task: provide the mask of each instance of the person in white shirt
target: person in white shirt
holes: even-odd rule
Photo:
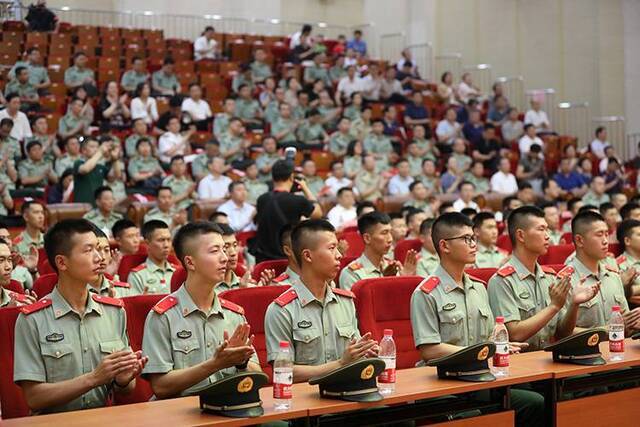
[[[401,72],[402,68],[403,70],[404,64],[408,62],[412,64],[411,73],[413,75],[418,75],[418,70],[416,65],[412,58],[412,54],[410,48],[406,48],[402,50],[401,54],[402,58],[398,61],[396,65],[396,70]]]
[[[541,110],[541,105],[539,101],[532,99],[531,102],[531,109],[526,112],[524,120],[524,124],[532,124],[536,127],[536,132],[551,132],[551,125],[546,113]]]
[[[235,232],[250,231],[257,229],[253,221],[256,211],[254,206],[246,202],[247,196],[247,190],[245,184],[241,181],[236,181],[229,184],[228,189],[230,200],[222,204],[217,210],[226,214],[229,220],[229,224]]]
[[[380,98],[380,93],[383,79],[379,68],[378,64],[374,63],[370,63],[368,69],[368,74],[362,78],[363,90],[363,97],[370,101],[378,101]]]
[[[472,200],[475,196],[475,185],[471,182],[467,181],[463,181],[459,186],[459,197],[453,204],[453,209],[458,212],[460,212],[466,208],[471,208],[477,211],[480,210],[478,204]]]
[[[183,100],[181,108],[183,113],[188,113],[190,116],[193,122],[199,130],[206,130],[210,119],[212,116],[212,112],[208,103],[208,102],[202,99],[202,88],[196,83],[189,84],[189,97]]]
[[[357,219],[357,214],[355,204],[355,197],[352,189],[346,187],[338,190],[337,203],[327,214],[328,221],[338,230],[340,230],[346,226],[354,223]]]
[[[388,191],[389,195],[399,196],[409,194],[410,190],[409,188],[414,179],[410,174],[410,166],[408,160],[404,159],[400,159],[396,165],[398,173],[391,178],[388,185]]]
[[[171,158],[176,155],[181,155],[183,156],[191,154],[191,146],[189,140],[194,131],[193,127],[183,135],[180,132],[180,119],[174,116],[169,119],[166,132],[161,135],[159,141],[159,154],[160,160],[166,163],[170,163]]]
[[[345,176],[344,166],[341,161],[334,161],[331,166],[331,175],[325,181],[325,185],[327,188],[327,194],[330,196],[337,196],[339,190],[345,187],[353,188],[353,183],[350,179]]]
[[[208,168],[210,173],[201,180],[198,185],[197,191],[199,199],[218,200],[224,199],[227,196],[229,187],[232,181],[231,179],[223,174],[225,166],[224,160],[220,157],[214,157],[208,160]]]
[[[543,140],[536,135],[536,130],[534,124],[527,124],[524,128],[525,133],[519,141],[518,145],[521,157],[525,156],[530,152],[530,147],[534,144],[540,145],[541,148],[543,148],[544,144]]]
[[[159,119],[156,100],[150,96],[151,92],[151,87],[149,83],[143,82],[138,85],[136,91],[136,97],[131,102],[131,112],[132,120],[142,119],[148,126]]]
[[[609,145],[604,148],[604,153],[603,151],[604,156],[599,162],[598,169],[601,174],[605,174],[609,163],[609,159],[612,158],[616,159],[620,165],[624,164],[620,158],[616,155],[614,146]]]
[[[339,82],[337,88],[335,96],[336,105],[343,106],[343,100],[346,100],[350,98],[352,93],[357,92],[361,92],[365,89],[362,81],[356,74],[356,66],[348,66],[347,69],[347,76],[343,77]]]
[[[590,143],[590,151],[599,159],[605,159],[605,148],[611,145],[609,143],[607,140],[607,131],[605,127],[601,126],[596,129],[595,134],[596,138]]]
[[[478,99],[482,96],[480,89],[473,84],[471,74],[467,72],[462,75],[461,81],[458,87],[458,93],[459,99],[462,103],[467,104],[470,99]]]
[[[519,190],[515,176],[511,172],[511,164],[508,158],[503,157],[500,161],[499,166],[499,170],[491,177],[490,184],[490,189],[494,192],[506,195],[514,194]]]
[[[390,67],[386,70],[384,79],[381,80],[380,97],[381,99],[390,102],[395,102],[402,103],[406,101],[405,96],[405,92],[400,81],[396,79],[396,70],[392,67]]]
[[[204,59],[215,59],[218,53],[218,42],[214,39],[215,29],[211,26],[207,26],[201,36],[195,40],[194,45],[194,56],[196,61]]]
[[[445,114],[445,118],[439,122],[436,128],[436,135],[439,142],[448,145],[452,145],[456,138],[460,137],[461,131],[461,125],[456,121],[457,115],[455,108],[448,108]]]
[[[306,44],[310,47],[312,44],[312,40],[310,36],[312,29],[311,25],[307,24],[304,24],[301,30],[291,35],[289,48],[292,50],[301,43],[301,36],[304,35],[306,36]]]
[[[17,93],[12,93],[7,95],[6,100],[6,108],[0,112],[0,120],[4,118],[8,118],[12,119],[14,124],[10,136],[20,142],[24,141],[28,138],[32,137],[32,132],[30,124],[26,114],[20,111],[21,102],[20,97]]]

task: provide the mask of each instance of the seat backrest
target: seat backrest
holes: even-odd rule
[[[39,299],[51,293],[56,285],[59,276],[55,273],[49,273],[39,276],[35,281],[33,286],[33,290]]]
[[[4,285],[4,288],[10,291],[12,291],[20,294],[24,294],[24,289],[22,283],[16,280],[12,279],[11,279],[9,283],[6,285]]]
[[[620,244],[621,243],[610,243],[609,246],[609,252],[613,254],[614,257],[616,257],[622,254],[622,248]]]
[[[542,265],[557,264],[563,264],[567,258],[575,249],[574,244],[563,244],[559,245],[553,245],[549,246],[547,253],[539,257],[538,263]]]
[[[396,345],[396,365],[398,369],[412,368],[420,359],[419,353],[416,349],[414,342],[410,317],[410,302],[412,293],[424,278],[417,276],[403,276],[399,277],[387,277],[372,279],[366,279],[356,282],[351,291],[356,295],[355,303],[360,332],[364,333],[371,332],[374,339],[379,341],[383,336],[384,329],[393,329],[394,333],[393,337]]]
[[[511,253],[513,248],[508,234],[503,234],[498,237],[497,241],[497,245],[498,247],[507,251]]]
[[[573,239],[573,234],[570,232],[566,232],[562,234],[560,241],[560,243],[564,244],[568,244],[572,243]]]
[[[247,321],[251,327],[251,333],[255,335],[254,344],[262,369],[272,381],[272,367],[267,361],[265,329],[264,328],[264,320],[266,311],[270,303],[289,288],[289,286],[265,286],[263,287],[258,287],[239,289],[233,289],[219,294],[222,298],[235,303],[243,307]]]
[[[182,285],[186,279],[187,275],[185,269],[181,267],[177,269],[176,269],[172,275],[171,280],[171,293],[175,292]]]
[[[158,301],[166,296],[163,294],[149,294],[147,295],[140,295],[123,298],[124,306],[127,317],[127,332],[132,350],[134,351],[141,350],[145,321],[148,313]],[[118,404],[124,404],[146,402],[152,397],[153,393],[149,382],[139,376],[136,380],[136,387],[132,392],[126,395],[122,394],[116,394],[115,402]]]
[[[464,270],[468,275],[478,279],[486,283],[488,283],[490,279],[495,273],[498,270],[495,268],[470,268]]]
[[[263,261],[257,264],[254,268],[252,272],[252,278],[257,281],[260,277],[260,274],[264,271],[272,268],[275,272],[275,277],[276,277],[284,272],[288,266],[288,259],[279,259],[277,260],[273,260]]]
[[[347,252],[343,255],[346,256],[358,257],[363,253],[364,249],[364,243],[362,237],[359,232],[346,232],[348,233],[343,233],[342,238],[347,241],[349,246]]]
[[[131,269],[141,264],[146,260],[147,256],[142,254],[127,254],[122,257],[118,269],[118,274],[120,281],[126,282]]]
[[[394,258],[399,261],[403,263],[406,257],[407,252],[411,249],[415,250],[416,252],[420,252],[422,246],[422,242],[418,239],[403,239],[398,242],[394,250]]]
[[[15,323],[20,312],[20,307],[6,307],[0,309],[0,406],[2,409],[2,418],[5,419],[25,416],[29,415],[29,410],[21,388],[13,382],[14,358],[14,331]]]

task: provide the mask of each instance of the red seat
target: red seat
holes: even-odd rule
[[[45,258],[43,262],[39,262],[38,265],[38,271],[39,275],[54,274],[56,274],[55,270],[53,269],[48,260],[48,259]]]
[[[22,283],[16,280],[12,279],[11,279],[9,283],[10,284],[5,285],[4,288],[10,291],[12,291],[20,294],[24,294],[24,289]]]
[[[39,299],[51,293],[56,285],[59,276],[55,273],[49,273],[41,276],[36,279],[33,286],[33,290]]]
[[[154,305],[166,295],[161,294],[151,294],[147,295],[140,295],[123,298],[127,319],[127,332],[132,350],[137,351],[141,349],[145,322],[147,315]],[[144,402],[149,400],[153,394],[150,383],[141,377],[136,378],[136,387],[130,394],[126,395],[116,394],[115,400],[117,404],[124,404]]]
[[[618,243],[610,243],[609,246],[609,252],[612,253],[614,257],[616,257],[622,254],[622,249],[620,244]]]
[[[498,247],[507,251],[511,253],[513,248],[508,234],[503,234],[498,237],[497,242],[497,247]]]
[[[140,254],[128,254],[123,256],[120,262],[118,269],[118,274],[120,281],[126,282],[130,271],[137,266],[143,263],[146,259],[148,255]]]
[[[398,242],[394,250],[394,258],[399,261],[403,263],[406,257],[407,252],[411,249],[415,250],[416,252],[420,252],[422,246],[422,242],[418,239],[403,239]]]
[[[172,293],[176,291],[183,284],[186,279],[187,275],[185,270],[181,267],[176,270],[173,274],[171,278],[171,289],[170,287],[171,293]]]
[[[488,284],[490,278],[494,275],[497,270],[496,268],[471,268],[464,270],[468,275],[478,279]]]
[[[248,240],[256,236],[256,232],[254,231],[248,231],[246,232],[240,232],[236,233],[236,238],[241,245],[246,247],[247,245]]]
[[[17,318],[20,311],[20,307],[5,307],[0,310],[0,406],[2,409],[2,419],[6,419],[18,417],[23,417],[29,415],[29,410],[21,388],[13,382],[14,358],[14,329]]]
[[[419,353],[416,349],[414,342],[410,317],[410,300],[413,292],[423,278],[416,276],[403,276],[401,277],[388,277],[372,279],[367,279],[356,282],[352,289],[356,296],[355,303],[361,335],[371,331],[374,339],[379,341],[383,335],[383,330],[388,328],[393,329],[394,333],[393,337],[396,344],[397,369],[404,369],[413,367],[420,359]]]
[[[562,244],[560,245],[551,245],[545,255],[540,256],[538,261],[540,265],[559,264],[564,264],[566,259],[575,249],[574,244]]]
[[[288,265],[288,259],[280,259],[278,260],[273,260],[263,261],[257,264],[254,268],[252,272],[252,278],[257,281],[260,277],[260,274],[264,271],[268,269],[274,269],[276,277],[281,274],[287,269]]]
[[[573,243],[573,234],[570,232],[566,232],[562,234],[560,241],[561,244],[569,244]]]
[[[235,303],[243,307],[247,321],[251,327],[251,333],[255,335],[254,344],[262,369],[272,381],[272,367],[267,361],[265,330],[264,329],[264,319],[267,308],[272,301],[289,288],[289,286],[265,286],[259,287],[239,289],[233,289],[219,294],[222,298]],[[232,331],[227,332],[232,333]]]
[[[363,253],[364,249],[364,243],[361,235],[357,232],[347,232],[342,234],[342,239],[347,241],[349,246],[347,252],[343,256],[358,257]]]

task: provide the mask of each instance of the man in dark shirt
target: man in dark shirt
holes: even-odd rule
[[[96,139],[88,138],[82,142],[82,151],[83,159],[76,161],[74,165],[74,192],[73,201],[77,203],[90,203],[95,206],[95,201],[94,194],[96,189],[102,186],[104,181],[110,172],[120,176],[120,161],[113,162],[114,167],[112,171],[112,159],[117,159],[119,155],[120,145],[113,146],[111,141],[104,142],[101,146]]]
[[[491,124],[485,124],[483,128],[482,135],[475,143],[472,153],[473,159],[477,161],[482,161],[485,168],[493,174],[497,169],[498,160],[500,159],[500,150],[503,148],[496,138],[495,130],[495,126]]]
[[[572,169],[570,159],[566,158],[562,158],[560,164],[559,171],[553,178],[564,191],[572,193],[576,197],[581,197],[587,192],[588,188],[582,176],[577,172]]]
[[[257,211],[256,216],[257,234],[252,246],[252,253],[256,258],[256,262],[286,258],[281,249],[280,234],[283,227],[288,224],[296,225],[302,217],[318,219],[322,217],[322,211],[315,197],[309,189],[305,180],[294,177],[294,168],[293,163],[287,160],[279,160],[272,166],[273,191],[260,196],[257,201]],[[305,196],[295,195],[292,191],[301,191]]]

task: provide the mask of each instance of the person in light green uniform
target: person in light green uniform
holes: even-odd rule
[[[25,230],[20,233],[13,241],[14,251],[24,257],[30,255],[33,249],[41,249],[44,245],[44,235],[42,231],[45,225],[45,212],[43,204],[35,200],[27,200],[21,207],[21,213],[25,223]]]
[[[137,56],[132,58],[132,69],[126,71],[122,76],[120,84],[123,89],[130,93],[134,93],[140,84],[149,82],[150,74],[146,71],[144,62],[145,61],[141,58]]]
[[[480,212],[473,219],[474,224],[473,229],[478,241],[477,247],[476,260],[473,268],[499,268],[505,263],[509,256],[508,252],[496,246],[498,235],[498,229],[494,214],[490,212]]]
[[[136,295],[147,294],[167,294],[170,290],[171,276],[178,267],[167,260],[171,250],[171,233],[168,225],[162,221],[156,220],[151,220],[144,223],[142,230],[142,234],[148,247],[148,255],[144,263],[132,269],[127,280],[132,288],[132,293]]]
[[[59,119],[58,126],[58,134],[62,139],[66,139],[72,136],[81,136],[88,135],[90,123],[82,116],[83,101],[77,98],[73,98],[70,103],[68,111],[64,116]]]
[[[329,70],[329,75],[331,79],[332,83],[337,84],[341,79],[347,75],[347,72],[344,66],[344,55],[340,54],[336,59],[334,64]]]
[[[263,113],[258,101],[252,98],[250,86],[243,84],[239,88],[239,95],[235,103],[235,116],[241,119],[244,125],[250,129],[256,129],[262,126],[262,119]]]
[[[390,138],[383,134],[384,128],[382,120],[378,119],[373,121],[372,132],[364,138],[363,146],[366,152],[374,156],[376,160],[377,171],[380,172],[385,171],[389,166],[389,158],[393,151],[392,144]]]
[[[313,84],[317,80],[322,80],[326,87],[331,87],[331,80],[328,73],[327,69],[324,65],[324,61],[326,60],[326,54],[316,54],[313,59],[313,64],[305,68],[304,73],[303,79],[305,84]]]
[[[219,138],[220,152],[226,163],[230,163],[242,159],[244,156],[245,149],[247,146],[245,142],[245,128],[241,119],[234,116],[229,122],[228,130]]]
[[[15,78],[17,68],[22,67],[26,67],[29,72],[29,81],[37,90],[45,89],[51,85],[51,82],[48,73],[47,68],[42,65],[42,56],[40,50],[34,46],[27,49],[27,61],[17,61],[8,73],[8,77],[11,79]]]
[[[18,94],[21,101],[21,110],[26,111],[38,106],[39,97],[37,89],[30,81],[29,76],[29,70],[25,67],[18,67],[16,70],[16,77],[8,82],[5,87],[5,97],[13,93]]]
[[[325,186],[325,182],[321,177],[317,176],[317,170],[316,165],[314,161],[310,159],[305,159],[302,164],[302,174],[306,182],[309,189],[317,199]]]
[[[137,155],[137,144],[140,139],[144,138],[148,140],[152,143],[152,147],[157,147],[156,140],[152,135],[148,135],[148,128],[142,117],[133,121],[133,133],[126,138],[124,143],[126,156],[131,159]]]
[[[78,410],[105,406],[109,404],[113,393],[130,393],[135,387],[135,378],[139,375],[148,359],[139,351],[134,352],[130,350],[126,328],[126,316],[122,300],[90,293],[87,284],[95,280],[99,274],[97,268],[102,259],[97,249],[97,239],[92,225],[84,219],[68,219],[56,223],[47,234],[46,252],[53,267],[58,272],[58,281],[52,293],[35,303],[22,309],[15,326],[15,355],[13,381],[20,386],[33,414],[40,414]],[[127,367],[119,373],[112,366]]]
[[[478,194],[487,194],[490,190],[490,183],[488,179],[484,177],[484,164],[480,161],[474,161],[471,165],[470,169],[465,175],[465,180],[475,185],[477,195]]]
[[[149,356],[150,363],[145,367],[143,373],[150,383],[155,396],[160,399],[186,395],[195,390],[234,374],[245,371],[261,371],[259,362],[252,344],[250,329],[241,307],[221,298],[216,294],[214,288],[224,277],[227,261],[220,229],[213,223],[198,222],[188,224],[177,232],[174,242],[177,256],[187,273],[186,281],[175,292],[158,302],[149,313],[145,323],[142,347],[144,354]]]
[[[252,94],[255,90],[255,83],[252,79],[252,71],[250,65],[246,64],[241,64],[240,69],[233,78],[231,86],[233,93],[239,94],[242,86],[246,86]]]
[[[112,189],[107,186],[101,186],[95,192],[96,207],[82,216],[93,224],[108,237],[113,237],[111,231],[113,226],[118,220],[123,219],[123,215],[113,210],[115,206],[115,198]]]
[[[296,135],[296,131],[300,122],[291,116],[291,109],[290,105],[286,103],[282,103],[280,106],[280,115],[272,125],[271,128],[271,133],[277,141],[279,146],[298,146]]]
[[[179,94],[181,91],[180,83],[175,72],[175,62],[172,58],[168,57],[163,62],[162,68],[152,74],[151,81],[154,96],[161,96],[170,97]]]
[[[73,58],[74,65],[66,69],[64,75],[64,84],[70,89],[75,89],[75,88],[86,84],[95,86],[96,83],[94,71],[86,67],[87,66],[88,58],[86,54],[82,52],[77,52]]]
[[[338,131],[333,133],[330,137],[329,144],[329,150],[334,156],[338,157],[342,157],[346,155],[349,144],[353,139],[350,133],[351,121],[346,117],[342,117],[338,123]]]
[[[632,219],[627,219],[618,225],[616,232],[617,237],[623,253],[615,259],[620,272],[621,279],[625,288],[625,293],[628,298],[640,294],[640,221]]]
[[[220,146],[218,140],[212,139],[206,142],[204,151],[195,157],[191,164],[191,169],[192,175],[196,181],[199,181],[210,173],[208,167],[213,158],[221,157]]]
[[[564,233],[560,229],[560,213],[558,208],[556,204],[552,202],[547,202],[541,205],[541,207],[545,215],[545,220],[549,228],[549,232],[550,242],[553,245],[557,245],[561,243],[561,238]]]
[[[271,68],[266,62],[267,56],[265,50],[261,48],[257,48],[254,53],[254,61],[250,65],[252,81],[256,83],[262,83],[269,77],[273,75]]]
[[[229,124],[230,119],[234,116],[236,107],[235,99],[231,98],[225,98],[223,106],[223,112],[217,113],[214,117],[214,123],[213,132],[215,137],[219,139],[227,132]]]
[[[18,165],[18,173],[22,186],[26,188],[38,188],[42,189],[51,183],[54,184],[58,182],[58,177],[54,172],[52,163],[44,158],[44,153],[42,145],[39,140],[32,140],[27,144],[26,149],[28,158],[21,161]]]
[[[114,279],[108,278],[105,273],[110,269],[114,269],[113,260],[109,239],[105,233],[100,229],[96,228],[94,231],[97,237],[97,250],[100,254],[102,258],[100,265],[99,275],[96,280],[89,282],[89,291],[96,294],[115,298],[122,298],[132,295],[131,284]]]
[[[420,354],[422,363],[457,352],[465,347],[492,340],[494,319],[486,288],[485,283],[471,277],[464,272],[466,265],[475,263],[475,237],[470,219],[457,211],[441,215],[433,225],[432,237],[433,243],[442,262],[431,275],[420,283],[412,293],[410,314],[414,343]],[[539,426],[545,423],[544,396],[529,390],[512,389],[508,392],[511,403],[516,412],[516,426]],[[513,342],[512,347],[517,348],[521,346]],[[478,398],[482,398],[481,391]]]
[[[34,303],[36,300],[35,296],[28,291],[25,293],[18,293],[5,288],[10,284],[11,280],[15,280],[13,277],[14,265],[11,250],[11,244],[9,239],[0,238],[0,308],[5,307],[11,307],[28,305]],[[4,230],[8,231],[6,228]]]
[[[329,138],[322,124],[322,116],[317,108],[312,108],[306,113],[306,118],[297,129],[297,133],[298,141],[302,144],[305,149],[323,149],[329,140]]]
[[[253,160],[249,160],[245,167],[245,176],[244,180],[245,186],[247,190],[247,202],[255,206],[258,198],[269,190],[269,188],[267,184],[261,180],[258,179],[258,168],[256,164]]]
[[[266,136],[262,142],[263,152],[258,155],[255,162],[259,172],[259,178],[261,182],[268,182],[271,178],[271,169],[277,160],[281,160],[281,157],[277,150],[277,142],[273,136]]]
[[[190,177],[188,176],[187,167],[183,156],[174,156],[171,160],[171,174],[163,179],[162,186],[170,188],[174,197],[175,207],[179,210],[188,209],[194,202],[196,195],[195,191],[196,185]]]
[[[417,257],[416,275],[426,277],[433,273],[440,263],[439,257],[433,245],[433,242],[431,237],[431,233],[434,220],[433,218],[428,218],[423,221],[420,226],[420,239],[422,243],[422,247]]]
[[[71,136],[65,140],[64,146],[65,148],[65,153],[60,157],[55,160],[55,164],[54,169],[56,174],[61,177],[64,172],[69,169],[73,170],[75,162],[82,159],[80,151],[80,144],[78,138],[75,136]]]
[[[306,220],[295,227],[291,237],[296,259],[301,267],[301,283],[296,283],[268,306],[265,318],[267,360],[272,363],[278,354],[281,341],[289,342],[293,357],[293,382],[306,382],[312,377],[324,374],[360,358],[377,355],[378,347],[369,332],[361,336],[358,328],[353,296],[350,291],[331,287],[329,283],[335,278],[342,256],[338,249],[338,243],[334,228],[325,220]],[[359,351],[353,351],[357,345]]]
[[[379,174],[376,170],[376,162],[373,155],[368,154],[363,157],[360,171],[356,174],[354,182],[361,200],[376,202],[379,199],[383,197],[383,191],[385,190],[388,180]]]

